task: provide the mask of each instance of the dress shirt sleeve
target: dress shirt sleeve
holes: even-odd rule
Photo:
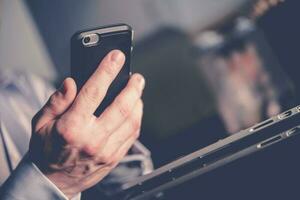
[[[2,186],[0,190],[0,200],[38,200],[42,199],[47,200],[54,200],[52,199],[61,200],[65,200],[69,199],[45,176],[42,173],[38,168],[38,167],[33,164],[27,156],[25,156],[18,166],[11,175]],[[80,200],[81,193],[71,199],[74,200]]]

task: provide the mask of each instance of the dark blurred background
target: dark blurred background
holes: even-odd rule
[[[37,73],[57,85],[63,78],[69,75],[70,67],[70,38],[77,30],[118,23],[126,23],[132,26],[135,31],[134,48],[132,62],[132,71],[144,74],[147,82],[144,96],[145,110],[141,140],[152,152],[153,159],[156,167],[203,147],[297,104],[299,96],[300,82],[298,75],[299,58],[298,54],[299,38],[299,28],[296,23],[299,16],[297,1],[289,0],[280,4],[254,20],[240,22],[237,17],[242,16],[249,17],[251,0],[216,0],[154,1],[91,0],[81,1],[63,0],[36,0],[18,1],[2,0],[1,8],[0,61],[0,68],[11,68]]]

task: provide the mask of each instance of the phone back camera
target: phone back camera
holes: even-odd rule
[[[82,38],[82,44],[86,47],[94,46],[98,44],[99,40],[99,35],[97,34],[89,34],[85,36]]]
[[[85,45],[86,44],[90,42],[90,37],[85,37],[84,40]]]

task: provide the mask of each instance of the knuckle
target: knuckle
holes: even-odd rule
[[[119,112],[124,118],[128,116],[130,112],[130,108],[129,104],[122,100],[123,99],[118,98],[116,102],[116,105]]]
[[[84,153],[88,155],[89,156],[95,156],[97,154],[98,150],[98,145],[96,144],[87,144],[89,145],[85,145],[83,149]]]
[[[59,134],[62,134],[68,131],[69,131],[66,125],[65,124],[64,120],[61,120],[61,119],[57,121],[56,125],[56,129]]]
[[[113,164],[114,160],[113,160],[112,156],[105,154],[103,154],[99,156],[99,161],[105,165],[109,165]]]
[[[98,87],[94,86],[91,86],[87,87],[83,87],[82,89],[82,93],[84,97],[89,102],[97,103],[97,100],[103,97],[106,94],[103,94],[102,90]]]
[[[75,128],[73,124],[73,126],[68,124],[66,121],[62,120],[58,120],[56,124],[56,128],[58,135],[60,135],[67,143],[71,143],[74,142],[75,138],[74,135],[75,137],[76,126]]]
[[[115,64],[110,62],[106,61],[106,63],[103,68],[104,73],[110,77],[111,78],[112,78],[116,75]]]

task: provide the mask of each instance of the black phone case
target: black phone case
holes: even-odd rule
[[[112,50],[117,49],[122,51],[125,55],[126,59],[125,63],[123,67],[109,88],[106,96],[95,112],[95,115],[98,116],[102,113],[107,106],[111,104],[114,99],[126,85],[129,79],[130,73],[131,50],[132,48],[132,28],[125,24],[117,24],[119,25],[114,25],[97,28],[92,29],[78,32],[73,35],[71,39],[71,75],[76,82],[78,90],[82,87],[98,66],[103,58]],[[96,33],[100,38],[98,45],[87,47],[83,45],[82,40],[86,33]],[[118,27],[125,27],[125,30],[117,31]],[[105,29],[110,31],[104,33],[100,31]]]

